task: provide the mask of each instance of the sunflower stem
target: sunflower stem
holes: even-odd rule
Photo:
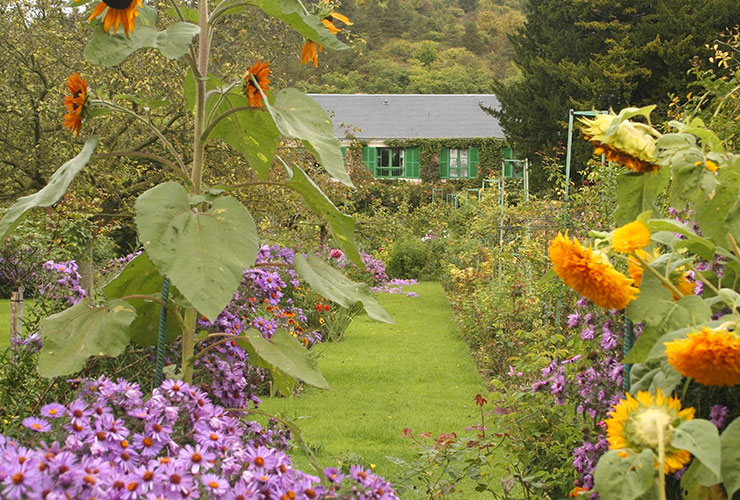
[[[184,323],[185,327],[183,330],[183,342],[181,362],[181,369],[183,381],[189,384],[192,383],[193,376],[194,358],[195,330],[197,318],[197,312],[195,308],[190,308],[185,311]]]
[[[644,269],[646,269],[657,278],[659,279],[661,283],[678,297],[680,298],[684,296],[672,282],[668,279],[663,276],[637,253],[633,253],[633,255],[639,262]]]
[[[719,295],[719,290],[709,281],[694,267],[692,263],[687,263],[686,265],[694,274],[695,279],[698,278],[703,284],[711,289],[715,294]],[[732,307],[732,304],[729,306]]]
[[[196,91],[193,148],[193,161],[191,173],[192,188],[193,194],[201,194],[202,184],[205,150],[205,144],[202,138],[203,130],[205,126],[205,103],[210,39],[208,17],[208,0],[199,0],[198,7],[200,29],[197,58]]]
[[[658,493],[659,500],[666,500],[665,481],[665,455],[664,428],[663,424],[659,422],[654,422],[657,427],[658,441]]]

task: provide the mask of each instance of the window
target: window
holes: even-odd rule
[[[449,178],[468,178],[468,149],[450,149]]]
[[[404,150],[399,148],[378,148],[377,151],[376,177],[403,177],[404,173]]]

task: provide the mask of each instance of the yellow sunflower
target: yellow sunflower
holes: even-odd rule
[[[113,34],[116,34],[119,26],[122,25],[127,36],[134,32],[135,20],[139,13],[137,9],[142,6],[142,0],[102,0],[95,8],[88,19],[89,22],[94,18],[102,14],[107,9],[103,22],[103,28],[105,32],[109,32],[109,28],[113,27]]]
[[[661,434],[665,451],[664,472],[667,474],[682,469],[692,458],[688,451],[676,449],[671,446],[673,431],[683,422],[693,419],[695,415],[695,409],[691,407],[682,410],[679,399],[667,397],[659,388],[655,396],[648,392],[639,391],[636,399],[627,392],[626,399],[621,400],[609,414],[609,418],[605,422],[607,430],[607,440],[611,450],[622,450],[629,449],[639,453],[646,449],[651,449],[658,455]]]
[[[622,253],[628,253],[645,247],[650,244],[650,238],[651,234],[647,226],[643,223],[639,221],[633,221],[614,230],[611,239],[612,246],[615,251]]]
[[[305,64],[309,62],[313,63],[314,67],[318,67],[318,55],[317,50],[322,52],[322,46],[311,40],[307,40],[302,47],[301,56],[301,64]]]
[[[586,249],[576,238],[570,239],[560,233],[549,245],[549,256],[553,264],[556,274],[569,286],[577,292],[590,300],[600,307],[608,309],[624,309],[640,290],[633,286],[634,281],[618,271],[611,265],[605,255],[593,251],[590,246]]]
[[[251,77],[254,76],[261,90],[266,93],[269,88],[270,78],[269,80],[270,71],[269,62],[259,60],[250,67],[245,77],[245,89],[250,107],[262,107],[262,95],[259,88],[255,84]]]
[[[70,128],[71,132],[78,136],[80,132],[83,114],[86,108],[87,94],[87,82],[76,72],[67,78],[67,88],[70,95],[65,96],[64,103],[68,110],[68,114],[65,114],[63,126]]]
[[[627,120],[621,122],[616,132],[607,139],[606,132],[617,115],[611,114],[601,114],[591,119],[582,118],[584,138],[593,144],[595,154],[599,155],[603,154],[609,161],[618,163],[633,171],[642,173],[655,172],[659,169],[655,159],[656,149],[656,139],[649,132],[650,128],[644,124],[631,122]]]
[[[688,334],[687,338],[677,339],[665,344],[667,360],[675,369],[683,375],[692,378],[703,385],[724,386],[734,386],[740,384],[740,338],[736,333],[723,329],[713,329],[703,326],[699,330]]]

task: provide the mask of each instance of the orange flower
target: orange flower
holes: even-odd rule
[[[314,67],[318,67],[318,58],[317,47],[318,51],[322,51],[322,46],[311,40],[307,40],[304,44],[302,48],[301,55],[301,64],[305,64],[309,62],[313,63]]]
[[[336,12],[332,12],[326,17],[321,21],[324,25],[332,34],[336,35],[341,29],[336,27],[332,20],[332,18],[342,22],[347,25],[354,25],[346,16]]]
[[[633,286],[634,281],[618,271],[610,264],[605,255],[594,252],[590,246],[585,249],[576,238],[570,239],[559,233],[549,246],[549,255],[557,275],[569,286],[577,292],[590,300],[600,307],[608,309],[624,309],[630,301],[634,299],[639,290]]]
[[[622,253],[629,253],[636,250],[641,249],[649,245],[651,233],[645,224],[639,221],[633,221],[614,230],[611,239],[612,246],[615,251]]]
[[[724,386],[734,386],[740,384],[740,339],[736,334],[725,329],[713,329],[702,326],[700,330],[688,334],[687,338],[673,340],[665,344],[668,361],[682,375],[693,378],[698,382],[705,385]]]
[[[103,28],[105,32],[109,32],[109,28],[113,27],[113,34],[117,33],[119,25],[123,25],[124,31],[127,36],[134,32],[135,20],[139,13],[136,7],[142,7],[142,0],[102,0],[96,7],[88,19],[89,22],[94,18],[102,14],[107,9],[103,22]]]
[[[269,88],[270,79],[269,78],[270,71],[269,62],[259,60],[249,68],[245,78],[245,93],[247,94],[248,102],[250,107],[262,107],[262,102],[263,98],[260,89],[266,93]],[[257,80],[258,88],[251,76]]]
[[[76,72],[67,78],[67,87],[69,94],[64,99],[64,104],[67,108],[69,112],[65,114],[63,126],[68,127],[75,135],[79,135],[81,128],[82,119],[87,97],[87,82]]]

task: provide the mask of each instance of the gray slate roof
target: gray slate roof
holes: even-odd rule
[[[357,139],[365,139],[456,138],[492,137],[504,139],[505,135],[497,119],[486,113],[480,108],[479,103],[497,110],[500,106],[495,95],[491,94],[309,94],[328,112],[333,122],[337,136],[341,139],[347,136],[347,125],[360,130],[349,129]]]

